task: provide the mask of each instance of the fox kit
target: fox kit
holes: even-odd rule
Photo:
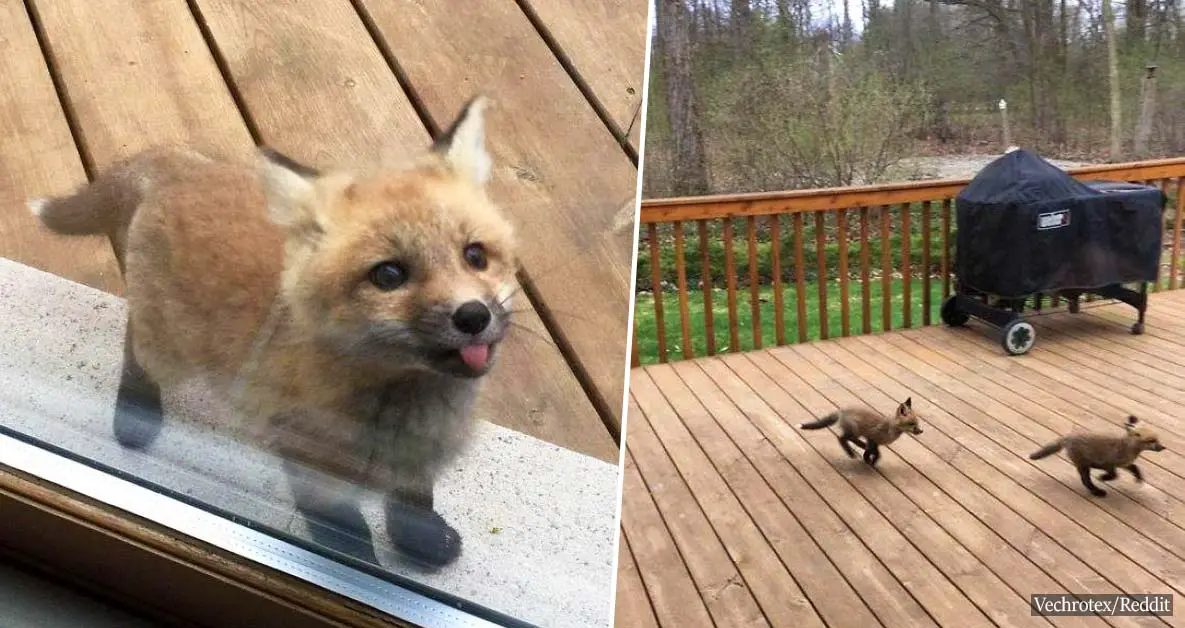
[[[470,409],[482,377],[490,370],[510,324],[517,265],[513,228],[484,192],[492,167],[484,146],[484,96],[473,99],[432,147],[407,163],[366,172],[319,172],[266,148],[260,151],[257,171],[178,148],[154,148],[116,166],[69,197],[33,200],[29,205],[49,229],[62,234],[108,233],[125,276],[129,316],[123,374],[113,429],[120,443],[144,448],[157,436],[161,421],[160,390],[198,376],[231,401],[237,413],[226,425],[280,454],[298,508],[318,543],[377,564],[371,533],[360,511],[358,492],[319,489],[309,468],[331,472],[352,487],[375,488],[387,496],[386,520],[389,536],[407,557],[432,567],[451,563],[461,552],[461,536],[433,508],[433,487],[439,471],[459,453],[471,431]]]
[[[902,433],[917,435],[922,433],[918,417],[912,410],[911,397],[902,402],[892,417],[887,417],[863,408],[845,408],[832,413],[817,421],[800,424],[800,429],[813,430],[825,428],[836,424],[840,426],[839,443],[849,457],[855,458],[856,454],[849,444],[855,444],[864,450],[863,459],[867,464],[875,466],[880,457],[880,446],[886,446],[897,440]]]
[[[1054,454],[1064,449],[1069,459],[1077,469],[1083,484],[1095,497],[1104,497],[1107,493],[1092,482],[1091,471],[1097,469],[1105,471],[1098,479],[1106,482],[1117,478],[1117,468],[1123,468],[1130,472],[1138,482],[1143,482],[1143,475],[1134,462],[1143,451],[1161,452],[1166,448],[1160,443],[1157,435],[1150,431],[1137,427],[1138,419],[1130,415],[1124,425],[1126,433],[1122,435],[1110,435],[1086,433],[1072,434],[1059,439],[1043,447],[1029,456],[1030,460],[1038,460]]]

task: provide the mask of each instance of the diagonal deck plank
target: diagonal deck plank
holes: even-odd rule
[[[600,2],[588,2],[584,0],[518,0],[520,4],[550,36],[579,78],[589,89],[617,127],[614,131],[619,140],[628,141],[636,153],[638,149],[637,136],[632,134],[634,120],[641,107],[645,88],[643,76],[647,38],[649,31],[647,0],[607,0]]]
[[[1026,584],[1008,583],[1009,573],[1020,569],[1021,562],[1007,552],[991,553],[989,548],[1000,541],[981,527],[952,500],[945,499],[926,478],[903,466],[893,468],[897,474],[896,491],[883,483],[883,478],[865,472],[860,462],[848,463],[850,480],[885,517],[895,522],[899,530],[937,567],[945,574],[994,621],[1011,625],[1050,625],[1046,619],[1028,617],[1027,599],[1030,583],[1039,579],[1030,573]],[[857,405],[855,398],[831,372],[784,351],[772,353],[787,368],[826,399],[829,405],[812,405],[810,410],[820,416],[842,407]],[[824,443],[808,438],[823,453],[835,449],[835,443],[828,437]],[[909,499],[911,495],[926,501],[916,503]],[[900,401],[887,401],[892,409]]]
[[[927,350],[913,343],[903,347],[899,338],[889,336],[870,340],[885,341],[879,347],[885,355],[953,395],[981,410],[989,420],[975,422],[973,427],[1000,445],[1008,448],[1015,454],[1024,456],[1060,436],[1060,432],[1054,431],[1009,408],[996,398],[985,395],[966,384],[948,376],[948,369],[928,364],[918,356]],[[1182,504],[1159,490],[1148,486],[1139,491],[1143,498],[1127,494],[1117,484],[1117,490],[1126,497],[1163,516],[1171,517]],[[1165,521],[1152,516],[1142,509],[1127,513],[1145,533],[1155,531],[1166,539],[1180,538],[1185,530],[1166,528]],[[1118,498],[1099,502],[1104,509],[1113,512],[1110,507],[1114,500],[1118,509],[1130,504]],[[1077,486],[1076,480],[1064,478],[1060,479],[1071,491]],[[1037,462],[1035,466],[1052,473],[1047,466]],[[1109,428],[1117,434],[1119,420]],[[1171,545],[1177,541],[1166,540]],[[1041,355],[1049,355],[1048,350]]]
[[[974,324],[963,330],[936,327],[848,338],[634,369],[632,378],[646,395],[658,397],[686,430],[640,428],[673,459],[715,470],[747,511],[766,508],[801,522],[821,552],[866,603],[873,579],[858,576],[861,562],[882,565],[890,583],[924,610],[924,619],[944,626],[978,621],[995,625],[1173,626],[1168,618],[1103,617],[1031,618],[1027,596],[1038,591],[1182,593],[1185,581],[1180,439],[1185,380],[1173,359],[1185,350],[1177,315],[1185,314],[1185,291],[1155,294],[1143,336],[1130,336],[1131,311],[1125,306],[1094,304],[1080,314],[1056,313],[1034,317],[1039,342],[1027,356],[1002,356],[992,330]],[[1026,455],[1057,435],[1073,430],[1116,430],[1129,409],[1160,430],[1169,450],[1142,458],[1147,482],[1141,487],[1126,476],[1107,484],[1107,499],[1089,497],[1062,456],[1030,462]],[[923,418],[924,434],[894,442],[875,471],[845,457],[829,434],[797,431],[792,425],[846,405],[863,405],[887,412],[908,395]],[[708,482],[688,482],[698,504],[719,499],[719,489]],[[824,542],[824,531],[850,530],[852,542]],[[828,600],[805,585],[802,591],[817,608]],[[875,601],[868,606],[882,624],[893,623]],[[774,488],[779,502],[770,502],[762,487]],[[622,517],[629,517],[632,500],[627,494]],[[661,596],[650,591],[653,605],[661,605]],[[824,617],[829,626],[848,624]]]
[[[644,479],[628,447],[624,469],[622,527],[638,561],[641,580],[645,585],[657,617],[662,625],[683,626],[727,625],[756,627],[769,625],[746,588],[729,584],[739,582],[739,574],[697,510],[680,510],[676,507],[691,498],[678,483],[668,486],[655,479],[650,485]],[[636,405],[630,409],[631,414],[641,412]],[[698,535],[707,542],[695,542]],[[664,519],[664,511],[673,518]]]
[[[730,539],[744,549],[731,552],[734,557],[751,550],[761,557],[747,560],[756,569],[762,569],[762,560],[769,560],[768,546],[784,567],[773,574],[766,572],[751,585],[760,602],[764,587],[772,587],[783,596],[807,596],[813,601],[814,611],[825,622],[850,620],[865,625],[880,625],[876,618],[785,505],[735,447],[729,446],[726,438],[710,439],[696,438],[688,428],[711,420],[706,411],[672,370],[659,370],[648,373],[653,383],[641,377],[630,385],[640,399],[646,398],[647,387],[657,386],[670,404],[644,414],[662,440],[706,512],[715,514],[713,525],[721,539]],[[766,601],[767,613],[801,622],[783,610],[770,609]],[[657,388],[650,388],[651,396],[658,393]]]
[[[427,147],[432,140],[349,0],[300,0],[281,4],[248,2],[241,0],[196,0],[252,125],[263,143],[277,147],[294,158],[325,167],[399,160]],[[516,324],[526,327],[505,344],[499,368],[492,374],[488,385],[494,393],[483,395],[477,414],[496,423],[609,462],[617,462],[619,450],[558,350],[545,341],[546,331],[535,312],[523,298]],[[512,132],[492,122],[487,129],[491,142]]]
[[[131,4],[120,0],[29,0],[43,26],[50,51],[50,61],[60,74],[67,106],[80,132],[85,162],[96,170],[153,145],[175,142],[192,143],[228,156],[249,157],[254,143],[200,31],[184,0],[148,0]]]
[[[946,575],[937,568],[881,513],[870,505],[866,496],[850,483],[850,474],[844,475],[787,424],[803,420],[810,416],[773,380],[766,376],[746,356],[734,355],[699,363],[708,377],[717,382],[736,406],[759,426],[763,434],[811,485],[815,486],[833,508],[898,578],[901,583],[939,624],[961,621],[973,625],[991,625],[990,620]]]
[[[619,578],[624,584],[621,588],[624,594],[614,599],[614,625],[619,626],[627,626],[641,628],[658,628],[658,622],[643,583],[629,542],[622,529],[619,544]]]
[[[993,428],[991,417],[981,409],[931,384],[919,375],[906,370],[873,347],[852,350],[886,374],[896,371],[891,377],[916,392],[919,397],[926,399],[922,406],[923,413],[940,407],[950,412],[956,420],[943,422],[941,431],[973,455],[981,456],[994,467],[1020,480],[1029,490],[1093,532],[1139,563],[1154,567],[1166,576],[1166,582],[1179,591],[1185,584],[1185,564],[1155,539],[1163,530],[1146,531],[1125,518],[1156,522],[1153,515],[1143,508],[1132,509],[1122,516],[1107,511],[1115,506],[1085,499],[1083,489],[1075,484],[1076,474],[1067,474],[1050,460],[1035,462],[1027,460],[1027,456],[1035,447],[1021,446],[1014,440],[1005,444],[997,441],[992,436],[1008,441],[1008,434],[1003,430]],[[1124,498],[1113,494],[1111,502]]]
[[[110,244],[101,236],[79,238],[58,236],[42,229],[25,204],[30,197],[67,193],[86,180],[86,175],[40,48],[33,24],[22,2],[0,2],[0,73],[5,87],[0,90],[0,257],[5,257],[107,292],[122,292],[122,281]]]
[[[672,369],[711,415],[710,419],[694,420],[681,416],[703,447],[727,451],[734,448],[759,471],[764,481],[770,485],[784,504],[794,506],[791,516],[798,519],[876,616],[879,623],[885,626],[915,627],[936,625],[926,612],[897,581],[876,556],[826,504],[814,489],[788,463],[752,423],[745,418],[697,365],[690,363],[675,363]],[[737,460],[724,466],[725,471],[741,466]]]
[[[973,383],[978,390],[993,395],[1003,403],[1060,433],[1067,433],[1074,430],[1115,430],[1123,415],[1123,409],[1082,395],[1073,389],[1035,373],[1019,377],[1008,370],[1016,363],[1003,355],[997,356],[956,350],[938,335],[916,330],[902,333],[901,337],[925,346],[932,351],[936,359],[972,375],[963,381]],[[1169,470],[1180,476],[1185,459],[1180,452],[1170,450],[1149,460],[1148,464]],[[1038,327],[1046,324],[1038,321]]]
[[[497,165],[493,190],[521,225],[530,225],[530,240],[525,243],[524,268],[542,315],[554,322],[561,346],[569,350],[602,417],[613,430],[620,429],[633,235],[613,227],[620,207],[636,195],[636,169],[514,1],[502,0],[474,3],[420,3],[418,10],[408,11],[403,4],[360,0],[422,106],[437,126],[446,123],[475,89],[485,90],[497,99],[488,124],[502,130],[497,138],[491,138],[490,148]]]

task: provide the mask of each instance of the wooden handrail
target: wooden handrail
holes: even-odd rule
[[[690,220],[820,211],[868,206],[892,205],[940,200],[953,197],[970,182],[970,178],[904,182],[876,185],[767,192],[645,199],[641,202],[640,221],[646,224]],[[1173,178],[1185,175],[1185,157],[1138,162],[1084,166],[1067,170],[1073,177],[1085,180],[1112,179],[1126,181]]]
[[[633,366],[750,350],[768,346],[937,324],[941,303],[951,294],[955,232],[954,199],[971,179],[952,179],[871,186],[644,200],[639,219],[646,224],[641,252],[648,253],[649,278],[638,276],[639,289],[648,286],[652,301],[647,308],[645,330],[635,326]],[[1185,222],[1185,157],[1141,162],[1089,166],[1068,170],[1076,179],[1124,181],[1155,185],[1175,198],[1165,225],[1164,268],[1150,289],[1178,289],[1185,261],[1181,243]],[[677,323],[664,312],[677,309],[678,330],[668,335],[667,328]],[[1056,295],[1049,295],[1048,307],[1061,307]],[[1037,294],[1032,307],[1042,309],[1042,296]]]

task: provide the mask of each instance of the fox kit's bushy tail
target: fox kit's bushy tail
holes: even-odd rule
[[[813,422],[803,423],[799,425],[799,429],[812,430],[825,428],[835,424],[840,419],[840,412],[834,412],[826,416]]]
[[[1062,450],[1064,446],[1064,442],[1063,438],[1046,445],[1028,457],[1032,460],[1036,460],[1044,458],[1054,454]]]
[[[48,229],[60,234],[69,235],[112,234],[125,230],[139,201],[140,189],[132,170],[141,165],[139,159],[134,162],[130,161],[119,163],[103,173],[93,181],[84,185],[69,196],[35,198],[28,202],[29,208]]]

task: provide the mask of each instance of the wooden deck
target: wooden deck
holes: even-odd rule
[[[1030,617],[1029,594],[1104,592],[1185,593],[1185,290],[1153,294],[1144,336],[1128,333],[1135,313],[1124,305],[1087,304],[1077,316],[1059,313],[1034,317],[1039,340],[1028,356],[1005,357],[993,330],[975,322],[963,330],[938,327],[832,340],[634,369],[631,376],[620,561],[616,615],[621,626],[1104,626],[1161,626],[1173,623],[1156,618]],[[1167,451],[1144,456],[1145,486],[1122,474],[1104,499],[1090,498],[1063,455],[1032,463],[1026,456],[1058,435],[1079,428],[1116,432],[1129,412],[1161,432]],[[841,406],[866,405],[887,413],[908,396],[923,418],[923,435],[902,437],[874,470],[844,456],[831,433],[801,431],[793,426]]]
[[[613,463],[619,458],[614,433],[620,424],[633,229],[614,228],[621,208],[635,197],[638,120],[642,97],[647,5],[646,0],[494,0],[438,2],[382,2],[375,0],[140,0],[0,0],[0,255],[115,294],[122,286],[109,244],[103,239],[65,239],[42,231],[23,205],[30,196],[67,192],[113,162],[156,143],[189,142],[233,158],[248,158],[254,145],[267,144],[315,166],[364,162],[420,149],[476,90],[487,92],[495,102],[486,131],[496,164],[494,195],[519,223],[525,258],[523,275],[532,307],[517,319],[534,333],[520,333],[508,345],[482,414],[498,423]]]

